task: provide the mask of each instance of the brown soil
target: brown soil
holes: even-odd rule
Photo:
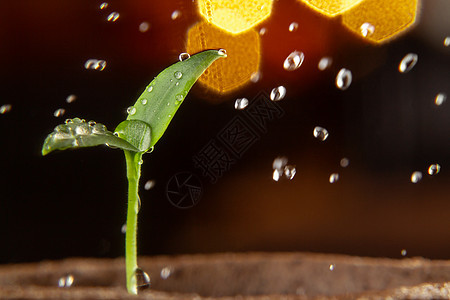
[[[141,257],[138,264],[151,276],[151,287],[136,296],[128,295],[125,289],[124,258],[110,259],[96,259],[76,258],[57,261],[0,266],[0,299],[197,299],[379,299],[450,299],[450,261],[432,261],[421,258],[407,258],[399,260],[302,253],[243,253],[235,254],[191,255],[175,256]],[[74,281],[70,288],[57,287],[61,276],[73,275]],[[170,269],[170,275],[166,280],[161,277],[161,270],[166,267]]]

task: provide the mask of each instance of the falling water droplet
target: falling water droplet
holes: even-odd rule
[[[224,49],[219,49],[218,52],[218,54],[222,56],[227,57],[227,51]]]
[[[263,27],[259,30],[259,34],[262,36],[266,34],[267,30],[265,27]]]
[[[401,73],[406,73],[410,71],[416,64],[418,60],[418,55],[414,53],[408,53],[401,61],[398,68]]]
[[[351,71],[345,68],[342,68],[337,74],[335,83],[338,88],[342,90],[346,90],[350,85],[352,81],[352,75]]]
[[[146,289],[150,286],[150,278],[148,274],[141,269],[139,268],[138,268],[134,271],[133,278],[133,285],[135,285],[136,286],[138,291],[140,291]]]
[[[53,112],[54,117],[60,117],[64,115],[65,113],[65,109],[61,108],[58,109]]]
[[[11,111],[12,107],[12,105],[10,104],[5,104],[1,106],[0,109],[0,114],[5,114]]]
[[[330,264],[329,266],[329,270],[332,271],[335,269],[335,265],[334,264]]]
[[[330,57],[324,57],[322,58],[321,58],[318,64],[318,69],[322,71],[330,67],[332,63],[332,58]]]
[[[152,189],[155,185],[155,181],[153,180],[149,180],[145,183],[144,188],[145,190],[149,190]]]
[[[339,174],[337,173],[332,173],[329,178],[329,182],[332,183],[334,183],[338,181],[339,179]]]
[[[283,86],[279,86],[271,90],[270,99],[273,101],[279,101],[283,99],[285,97],[286,93],[286,88]]]
[[[296,22],[292,22],[289,26],[289,31],[292,32],[296,31],[298,28],[298,23]]]
[[[104,70],[106,66],[106,61],[104,60],[92,59],[88,59],[85,63],[84,65],[85,69],[88,69],[100,71]]]
[[[109,14],[107,18],[107,21],[111,22],[115,22],[120,16],[121,15],[117,12],[113,12]]]
[[[404,256],[408,255],[407,254],[407,250],[406,249],[402,249],[401,251],[401,255]]]
[[[64,276],[60,278],[59,278],[58,282],[58,286],[64,288],[68,288],[72,286],[74,281],[74,279],[73,275],[69,274],[69,275]]]
[[[190,58],[190,54],[188,53],[181,53],[179,56],[179,61],[184,61]]]
[[[127,113],[130,115],[134,115],[136,112],[136,108],[133,106],[131,106],[127,108]]]
[[[108,3],[106,2],[104,2],[100,4],[99,8],[102,10],[108,7]]]
[[[275,169],[281,170],[284,169],[288,162],[288,159],[285,157],[276,157],[273,162],[272,167],[275,171]]]
[[[410,179],[412,183],[418,183],[422,178],[422,172],[418,171],[414,171],[411,175],[411,178]]]
[[[329,133],[328,132],[325,128],[318,126],[316,126],[313,131],[313,136],[321,141],[325,141],[328,137]]]
[[[174,20],[180,17],[181,16],[181,12],[178,10],[174,10],[176,11],[173,11],[171,15],[171,19]]]
[[[141,99],[141,103],[142,105],[146,105],[148,101],[148,100],[144,98],[145,99]]]
[[[450,46],[450,36],[449,36],[445,37],[445,38],[443,42],[444,46],[446,47]]]
[[[148,31],[150,27],[150,24],[147,22],[142,22],[139,26],[139,31],[143,33]]]
[[[438,106],[442,105],[446,100],[447,97],[446,94],[442,93],[438,93],[435,98],[435,104]]]
[[[66,102],[69,103],[74,103],[72,102],[76,101],[77,98],[76,95],[72,94],[68,96],[67,95]]]
[[[283,68],[288,71],[293,71],[299,68],[302,64],[304,60],[304,53],[296,50],[297,51],[293,51],[285,60],[283,64]]]
[[[183,75],[182,72],[178,71],[177,70],[174,74],[174,77],[177,79],[181,79]]]
[[[160,277],[165,280],[168,279],[172,272],[171,268],[169,267],[165,267],[163,268],[162,268],[160,273]]]
[[[340,166],[344,168],[346,168],[349,164],[349,159],[344,157],[344,159],[343,157],[340,161]]]
[[[360,30],[363,37],[367,37],[372,35],[374,33],[375,29],[374,25],[373,25],[369,23],[365,22],[360,26]]]
[[[278,169],[275,169],[273,172],[273,177],[272,175],[273,180],[278,182],[281,177],[283,174],[283,172]]]
[[[252,73],[250,77],[250,81],[254,83],[258,82],[261,78],[261,72],[257,71],[257,72]]]
[[[429,166],[428,170],[428,174],[431,175],[435,175],[439,173],[441,168],[442,167],[438,164],[433,164]]]
[[[237,100],[236,98],[235,105],[235,109],[238,110],[242,110],[246,108],[248,106],[249,102],[247,98],[238,98]]]
[[[284,175],[285,175],[287,179],[292,180],[296,174],[296,170],[295,166],[288,165],[284,167]]]
[[[126,234],[127,229],[127,225],[125,224],[124,223],[121,227],[121,232],[122,234]]]

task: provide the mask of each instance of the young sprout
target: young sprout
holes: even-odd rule
[[[42,154],[46,155],[55,150],[74,149],[84,147],[90,147],[105,144],[112,147],[122,149],[125,154],[128,184],[128,201],[125,250],[127,291],[131,294],[137,294],[138,286],[136,278],[138,269],[136,245],[137,219],[139,208],[139,200],[138,189],[143,155],[151,150],[164,133],[170,122],[192,86],[204,71],[217,59],[226,56],[226,52],[222,49],[204,51],[176,63],[163,70],[145,89],[134,105],[128,108],[128,118],[119,124],[114,132],[108,131],[103,124],[76,118],[68,120],[63,124],[59,125],[47,136],[42,149]]]

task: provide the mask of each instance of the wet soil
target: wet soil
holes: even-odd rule
[[[223,254],[141,257],[139,261],[140,267],[151,276],[151,286],[136,296],[128,295],[125,288],[124,259],[99,259],[73,258],[62,260],[0,266],[0,299],[197,299],[383,299],[450,299],[450,261],[433,261],[421,258],[387,259],[304,253],[228,253]],[[59,278],[73,275],[73,284],[69,287],[58,287]]]

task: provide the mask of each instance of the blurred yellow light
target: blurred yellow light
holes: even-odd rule
[[[416,19],[416,15],[418,10],[418,0],[366,0],[357,6],[343,14],[342,19],[343,24],[358,35],[374,43],[380,43],[385,41],[404,31],[413,25]]]
[[[254,30],[250,30],[244,33],[237,35],[233,35],[222,30],[206,22],[200,22],[195,25],[189,30],[186,48],[186,52],[191,53],[196,53],[208,49],[226,49],[227,53],[227,58],[215,61],[203,74],[199,79],[199,82],[219,93],[225,93],[236,89],[247,83],[255,72],[259,71],[260,57],[260,38],[258,33]]]
[[[342,13],[347,10],[358,4],[364,0],[299,0],[319,12],[328,16],[332,17]],[[394,1],[396,0],[391,0]]]
[[[198,5],[200,13],[208,22],[228,32],[235,34],[248,30],[252,28],[267,18],[271,14],[273,0],[198,0]]]

